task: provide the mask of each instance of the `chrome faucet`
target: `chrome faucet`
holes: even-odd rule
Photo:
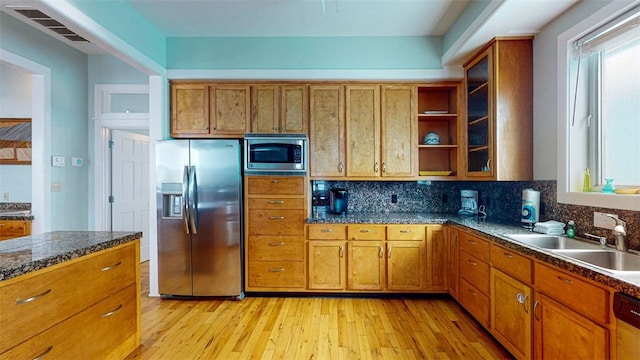
[[[615,216],[610,214],[604,214],[604,215],[613,219],[616,224],[613,229],[612,233],[615,239],[615,246],[617,250],[622,251],[628,251],[628,249],[625,240],[625,236],[627,235],[626,230],[626,223]]]

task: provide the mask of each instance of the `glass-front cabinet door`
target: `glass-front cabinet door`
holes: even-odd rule
[[[494,177],[493,169],[494,165],[493,112],[492,98],[494,97],[491,73],[493,59],[491,46],[465,67],[465,79],[467,102],[467,160],[466,169],[468,177]]]

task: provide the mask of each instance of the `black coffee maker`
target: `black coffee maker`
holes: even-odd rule
[[[340,215],[345,215],[347,211],[348,205],[348,199],[349,195],[346,189],[335,188],[330,190],[330,213]]]

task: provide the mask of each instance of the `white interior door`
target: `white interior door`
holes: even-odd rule
[[[112,231],[140,231],[144,234],[141,243],[141,261],[149,260],[149,203],[149,188],[150,184],[149,173],[149,137],[144,135],[117,130],[111,130],[112,152],[112,164],[111,179],[113,200],[112,205]]]

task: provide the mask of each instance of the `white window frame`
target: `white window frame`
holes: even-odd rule
[[[570,71],[569,67],[573,42],[597,28],[614,19],[637,4],[626,2],[614,1],[558,36],[557,45],[557,87],[558,91],[557,124],[558,142],[557,146],[558,152],[557,172],[558,176],[557,187],[557,199],[559,203],[608,208],[615,209],[640,211],[640,195],[613,194],[574,192],[570,191],[570,171],[584,171],[584,169],[570,169],[570,140],[571,110],[570,106],[572,102],[569,95],[571,83]]]

